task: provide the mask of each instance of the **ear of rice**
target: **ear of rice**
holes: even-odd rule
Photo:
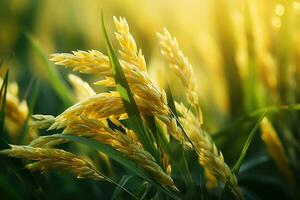
[[[33,161],[35,162],[26,165],[26,168],[32,171],[37,171],[46,172],[53,169],[58,170],[69,172],[78,178],[85,178],[97,180],[101,180],[105,178],[101,173],[94,169],[91,164],[69,152],[60,149],[48,148],[40,148],[36,147],[26,146],[11,145],[10,149],[0,151],[1,154],[5,154],[11,157],[24,159]]]
[[[140,70],[136,66],[124,61],[121,61],[128,82],[132,90],[140,112],[146,115],[153,115],[157,117],[167,125],[170,133],[176,139],[181,142],[185,140],[182,135],[176,127],[176,121],[174,124],[174,119],[170,118],[169,113],[169,109],[166,102],[166,95],[164,91],[157,88],[150,80],[147,73]],[[56,117],[56,122],[52,124],[51,129],[62,127],[64,123],[67,123],[67,118],[72,116],[75,117],[81,114],[97,116],[104,119],[109,117],[121,119],[127,118],[122,102],[118,93],[116,92],[112,92],[108,93],[100,93],[83,100],[72,106],[60,115]],[[103,74],[107,74],[105,81],[99,81],[106,85],[114,83],[112,78],[111,69],[108,70],[111,71]],[[56,54],[53,60],[57,60],[56,57],[65,57],[66,60],[70,59],[70,55],[66,56],[65,54],[60,55]],[[89,59],[82,58],[74,54],[71,59],[79,60],[82,59],[85,61]],[[68,61],[59,63],[63,65],[65,64],[75,68]],[[84,70],[87,63],[79,68]],[[87,56],[91,52],[85,52],[83,55]],[[100,63],[98,68],[101,68]]]
[[[94,90],[92,89],[88,83],[84,81],[80,78],[77,76],[73,74],[69,74],[68,77],[69,81],[73,87],[73,88],[77,101],[79,101],[91,96],[95,95],[96,94]]]
[[[201,128],[201,124],[199,124],[197,119],[192,112],[189,112],[187,108],[182,104],[175,102],[175,106],[177,111],[180,116],[179,119],[181,123],[182,123],[187,134],[192,143],[195,150],[199,157],[199,162],[204,169],[206,177],[208,181],[208,186],[215,186],[217,180],[224,184],[229,183],[233,191],[238,197],[241,196],[236,176],[233,174],[228,166],[225,162],[222,154],[217,148],[215,144],[209,135]]]
[[[119,131],[116,131],[109,128],[108,127],[105,120],[101,120],[98,118],[93,118],[82,115],[79,117],[70,117],[64,120],[68,123],[56,125],[51,125],[50,128],[64,128],[63,134],[68,134],[76,136],[85,137],[93,139],[98,141],[104,144],[108,144],[126,156],[134,161],[154,177],[154,179],[163,185],[168,186],[172,188],[177,190],[172,179],[156,162],[153,156],[143,148],[142,144],[138,140],[135,133],[127,128],[125,134]],[[33,141],[30,145],[33,146],[40,146],[51,147],[58,144],[62,143],[67,141],[61,139],[57,140],[54,136],[43,136],[45,137],[40,137]],[[169,172],[171,167],[166,164],[166,171]],[[116,124],[122,124],[116,119],[114,119]],[[167,160],[164,161],[167,163]]]
[[[32,120],[30,124],[32,127],[41,128],[39,129],[47,128],[52,125],[55,121],[55,117],[51,115],[47,115],[35,114],[37,115],[32,115]]]
[[[25,123],[27,119],[29,111],[27,103],[25,100],[21,101],[19,99],[18,95],[18,91],[19,91],[17,83],[13,82],[8,84],[7,92],[6,96],[5,113],[6,117],[5,118],[5,127],[9,136],[9,137],[12,141],[16,142],[19,137]],[[37,132],[33,129],[29,129],[28,132],[26,140],[29,141],[36,137],[37,137]],[[0,85],[2,85],[3,81],[2,77],[0,77]]]
[[[144,57],[141,49],[138,50],[134,39],[129,30],[129,27],[127,22],[126,19],[121,17],[118,19],[115,17],[113,18],[116,30],[117,30],[116,35],[117,40],[118,40],[122,50],[119,51],[123,60],[138,67],[141,71],[146,71],[146,65]]]
[[[195,81],[193,75],[193,69],[187,58],[180,49],[177,40],[171,36],[171,35],[165,27],[162,34],[159,33],[157,34],[160,40],[161,54],[165,57],[169,64],[171,69],[172,69],[181,80],[183,84],[188,90],[187,96],[189,101],[192,105],[197,105],[198,103],[198,96],[196,92],[196,86]]]
[[[265,144],[270,155],[275,162],[275,163],[279,170],[290,184],[293,183],[293,175],[289,167],[288,160],[287,156],[286,155],[282,144],[275,130],[269,120],[265,117],[262,121],[260,126],[261,130],[261,137]]]
[[[40,136],[36,138],[30,142],[29,146],[34,147],[48,148],[52,148],[54,146],[68,142],[69,141],[63,138],[55,137],[60,134],[53,134],[55,135],[44,136]]]
[[[176,127],[176,124],[170,115],[169,109],[167,105],[166,96],[165,92],[161,89],[157,88],[151,81],[146,70],[146,66],[144,58],[141,51],[138,51],[136,44],[131,34],[130,34],[128,25],[125,19],[123,18],[118,19],[114,18],[117,31],[116,35],[122,50],[120,51],[121,57],[120,62],[131,90],[137,103],[139,110],[142,114],[154,115],[163,121],[167,126],[171,135],[180,142],[184,141],[184,137]],[[95,95],[76,104],[57,117],[55,122],[49,129],[59,128],[65,123],[67,123],[66,118],[82,114],[97,116],[100,118],[107,118],[109,117],[121,119],[127,117],[118,93],[113,92],[109,93],[104,93]],[[115,85],[108,57],[101,53],[94,50],[86,52],[82,51],[73,52],[73,54],[53,54],[50,59],[58,65],[62,65],[82,73],[92,74],[96,74],[104,77],[104,79],[96,83],[107,87],[114,87]]]
[[[197,86],[195,80],[193,69],[192,65],[189,62],[187,58],[180,49],[177,41],[175,37],[174,39],[165,27],[163,33],[159,33],[157,34],[159,38],[160,42],[160,46],[162,55],[165,57],[168,62],[170,67],[180,79],[187,90],[186,96],[188,101],[191,106],[195,108],[199,122],[202,123],[203,119],[201,110],[198,101]]]
[[[87,137],[98,141],[104,144],[107,144],[111,146],[115,149],[123,154],[127,157],[134,161],[152,176],[157,181],[164,186],[168,186],[176,190],[176,187],[172,179],[157,163],[153,156],[143,148],[142,144],[138,140],[136,134],[132,131],[128,129],[125,130],[125,133],[115,130],[108,128],[106,124],[102,121],[98,119],[85,117],[83,115],[79,120],[73,119],[65,128],[63,134],[69,134],[83,137]]]
[[[86,51],[82,51],[78,50],[80,51],[73,51],[72,54],[66,53],[53,54],[50,56],[50,60],[54,62],[57,65],[61,65],[70,68],[74,71],[75,71],[86,74],[95,74],[105,76],[112,76],[112,74],[109,59],[108,57],[100,52],[95,50],[91,50],[87,52]]]

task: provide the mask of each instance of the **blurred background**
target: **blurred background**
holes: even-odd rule
[[[111,34],[112,16],[123,16],[127,19],[133,34],[137,41],[139,47],[143,49],[148,65],[148,69],[153,78],[163,87],[166,81],[164,80],[165,64],[160,55],[156,33],[167,27],[171,33],[175,36],[184,52],[188,57],[194,68],[197,77],[199,92],[206,118],[212,117],[214,120],[206,120],[208,124],[212,123],[211,130],[216,130],[225,120],[245,111],[268,104],[287,103],[297,102],[296,94],[300,92],[296,87],[299,77],[299,38],[299,27],[300,1],[246,1],[227,0],[219,1],[208,0],[200,1],[191,0],[183,1],[151,1],[145,0],[139,1],[97,0],[45,0],[41,1],[25,0],[1,0],[0,25],[0,56],[11,55],[11,80],[17,80],[21,88],[25,89],[32,75],[45,76],[39,62],[26,37],[26,32],[30,32],[36,39],[47,56],[52,53],[94,49],[106,52],[100,26],[100,14],[102,8]],[[42,95],[52,99],[46,108],[35,108],[42,112],[58,112],[57,97],[44,80],[45,90]]]
[[[181,48],[194,68],[204,119],[204,125],[208,131],[212,133],[229,162],[236,160],[245,139],[249,131],[249,127],[253,127],[253,120],[243,120],[242,125],[230,123],[265,107],[296,104],[300,99],[300,1],[286,0],[169,0],[141,0],[137,1],[131,0],[124,1],[119,0],[0,0],[0,59],[10,60],[6,64],[10,66],[10,81],[16,81],[19,86],[19,98],[29,98],[26,92],[33,78],[38,78],[40,82],[37,98],[33,113],[38,113],[55,115],[63,111],[66,107],[61,96],[57,94],[51,83],[51,78],[45,69],[43,60],[29,38],[33,38],[47,57],[53,53],[69,53],[73,50],[86,50],[94,49],[106,53],[106,50],[100,24],[101,16],[101,10],[103,8],[106,24],[111,38],[114,42],[112,16],[122,16],[126,18],[139,47],[143,50],[151,77],[160,87],[165,87],[168,80],[171,84],[171,89],[175,98],[179,100],[183,99],[184,90],[175,76],[169,73],[165,62],[160,54],[159,43],[156,33],[162,31],[163,27],[167,27],[171,34],[176,37]],[[299,143],[290,141],[299,141],[300,132],[298,124],[299,120],[299,112],[295,111],[272,116],[275,127],[279,132],[284,144],[289,144],[288,153],[294,159],[295,163],[299,161]],[[66,77],[70,70],[57,67],[67,86],[70,87]],[[256,149],[252,147],[252,154],[258,153],[261,148],[258,141]],[[87,81],[91,83],[98,77],[82,76]],[[92,85],[97,92],[103,89]],[[235,133],[227,137],[226,132]],[[231,143],[238,135],[239,139]]]

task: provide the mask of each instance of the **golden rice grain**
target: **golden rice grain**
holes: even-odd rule
[[[72,174],[78,178],[88,178],[96,180],[101,180],[105,177],[99,172],[93,168],[91,164],[69,152],[60,149],[48,148],[39,148],[37,147],[12,145],[10,149],[0,151],[1,154],[5,154],[11,157],[24,159],[33,161],[35,162],[26,165],[26,168],[32,171],[37,171],[46,172],[49,170],[54,169],[68,172]]]
[[[109,75],[110,77],[112,75],[111,68],[109,60],[109,58],[100,52],[95,50],[91,50],[87,52],[85,51],[75,51],[71,52],[74,54],[65,53],[53,54],[50,56],[50,60],[54,62],[56,65],[60,65],[64,66],[68,68],[72,68],[73,71],[77,71],[81,73],[90,74],[96,74],[100,75],[105,76]]]
[[[68,142],[69,141],[63,138],[57,137],[55,137],[59,135],[60,134],[53,134],[55,135],[40,136],[36,138],[29,143],[29,146],[34,147],[48,148],[52,148],[54,146],[64,143]]]
[[[113,18],[116,30],[117,30],[116,35],[117,40],[118,40],[122,50],[118,51],[121,55],[122,60],[134,65],[143,71],[146,71],[146,62],[141,49],[138,50],[134,39],[129,30],[129,27],[127,22],[125,18],[120,17],[119,20],[115,17]]]
[[[193,105],[198,105],[198,96],[196,91],[196,87],[195,80],[193,76],[193,68],[191,64],[189,62],[187,58],[180,49],[177,40],[171,36],[171,35],[165,27],[162,34],[159,33],[157,34],[160,40],[161,54],[166,58],[170,65],[170,67],[176,74],[181,80],[183,84],[188,90],[187,94],[187,98],[190,104]]]
[[[187,90],[186,97],[189,104],[195,109],[199,123],[203,123],[202,111],[201,111],[198,100],[197,87],[195,80],[193,69],[192,65],[189,62],[187,58],[180,49],[177,41],[175,37],[174,39],[165,27],[162,34],[158,33],[157,34],[159,38],[160,42],[161,52],[168,62],[170,67],[181,80],[183,84],[186,88]]]
[[[73,87],[73,88],[77,101],[79,101],[91,96],[95,95],[96,94],[94,90],[92,89],[88,83],[84,81],[80,78],[77,76],[73,74],[69,74],[68,77],[69,81]]]

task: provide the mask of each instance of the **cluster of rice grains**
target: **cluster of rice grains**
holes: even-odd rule
[[[187,108],[182,104],[175,102],[176,111],[180,115],[179,120],[183,126],[188,137],[195,151],[198,155],[200,164],[203,166],[207,181],[207,185],[210,189],[216,187],[218,180],[224,184],[228,183],[233,191],[237,198],[242,198],[237,183],[237,179],[228,166],[224,161],[223,154],[219,151],[209,135],[202,129],[203,119],[201,110],[198,101],[198,96],[196,90],[195,76],[193,78],[193,68],[186,57],[180,49],[177,40],[173,38],[165,27],[162,33],[157,34],[160,40],[161,52],[168,62],[171,70],[173,70],[180,79],[185,87],[187,91],[186,95],[187,101],[190,105],[195,110],[196,116]]]
[[[20,134],[23,127],[26,122],[29,113],[29,109],[26,101],[24,100],[20,101],[19,96],[18,98],[19,88],[16,82],[13,82],[8,84],[6,97],[5,112],[5,127],[8,133],[9,139],[16,144],[21,136]],[[30,128],[26,138],[23,138],[27,141],[28,141],[38,136],[35,130]],[[3,80],[1,76],[0,77],[0,85],[4,84],[3,83]],[[2,102],[2,95],[0,98],[0,102]]]
[[[11,157],[20,158],[33,161],[35,161],[26,165],[26,168],[32,171],[37,171],[45,172],[51,169],[54,169],[68,172],[74,175],[78,178],[90,178],[96,180],[100,180],[105,178],[101,173],[94,169],[91,164],[69,152],[60,149],[50,148],[42,148],[38,147],[26,146],[11,145],[11,149],[2,150],[1,153],[6,154]]]
[[[119,60],[139,111],[142,116],[152,116],[167,128],[167,141],[169,141],[169,135],[179,142],[183,144],[186,150],[194,150],[199,158],[199,162],[204,170],[209,188],[215,187],[219,183],[228,184],[236,196],[240,197],[237,179],[225,162],[222,154],[217,148],[211,138],[202,128],[203,123],[201,110],[198,101],[197,88],[192,66],[179,48],[177,41],[170,34],[165,28],[163,34],[158,34],[161,46],[161,53],[167,60],[171,68],[181,80],[186,89],[186,99],[193,110],[189,110],[183,103],[174,102],[180,119],[177,119],[168,106],[166,95],[163,89],[158,88],[150,79],[148,74],[145,60],[142,51],[138,49],[133,37],[130,33],[128,25],[124,18],[113,18],[116,30],[115,35],[121,47],[119,51],[120,56]],[[56,129],[63,129],[63,134],[85,137],[110,146],[135,163],[153,178],[157,183],[178,191],[171,176],[171,166],[168,155],[164,152],[160,162],[144,148],[136,133],[123,125],[121,121],[128,118],[119,93],[115,91],[97,93],[85,82],[75,75],[70,75],[69,79],[74,89],[76,98],[78,102],[56,117],[48,115],[33,115],[33,125],[39,128]],[[2,150],[1,153],[13,157],[34,161],[25,167],[32,170],[39,170],[43,172],[54,168],[70,172],[79,178],[90,178],[98,180],[103,180],[105,176],[96,170],[92,165],[71,153],[52,147],[58,144],[68,142],[65,138],[50,136],[41,136],[34,140],[27,146],[21,146],[11,145],[11,149]],[[92,50],[90,51],[75,51],[70,54],[66,53],[52,54],[50,60],[57,64],[81,73],[97,75],[104,78],[94,84],[110,88],[116,87],[109,57],[98,51]],[[113,129],[108,124],[108,120],[121,129]],[[158,148],[158,144],[153,145]]]

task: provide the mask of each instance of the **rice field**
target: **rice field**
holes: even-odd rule
[[[300,0],[207,0],[167,1],[75,0],[1,0],[0,8],[0,199],[142,199],[146,200],[233,199],[237,200],[300,199],[300,112],[300,17]]]

